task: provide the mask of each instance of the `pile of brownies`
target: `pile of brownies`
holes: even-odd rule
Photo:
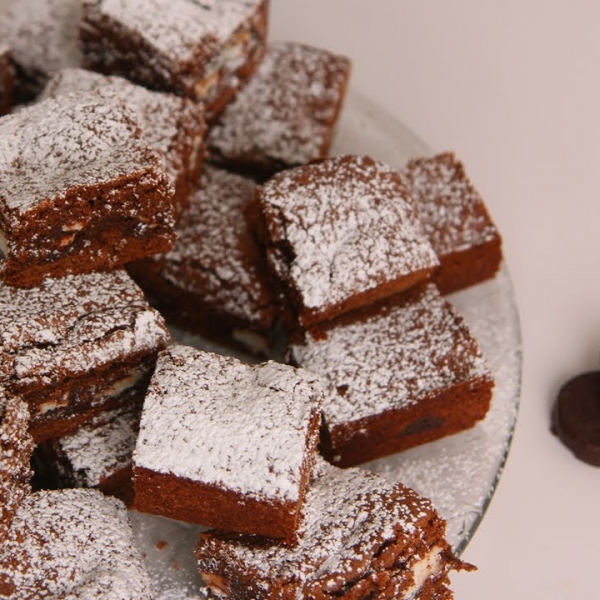
[[[394,598],[428,600],[450,598],[448,571],[469,567],[456,558],[444,537],[445,525],[428,500],[357,465],[472,427],[487,414],[494,382],[474,338],[445,295],[495,276],[501,261],[501,238],[459,160],[451,153],[416,158],[398,170],[370,156],[327,156],[350,74],[350,60],[329,51],[289,42],[267,42],[269,0],[18,0],[0,19],[0,196],[0,598],[91,598],[144,600],[155,597],[143,557],[134,544],[126,507],[204,526],[195,552],[207,596],[234,598]],[[213,353],[177,341],[175,332],[197,334],[227,350]]]

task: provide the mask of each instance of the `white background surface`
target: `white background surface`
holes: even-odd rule
[[[549,432],[549,412],[559,386],[568,378],[584,370],[600,368],[600,34],[600,4],[587,0],[508,0],[504,2],[405,0],[272,0],[272,38],[305,41],[346,54],[354,60],[352,86],[375,101],[421,136],[435,151],[453,149],[466,164],[504,238],[504,249],[520,308],[524,348],[522,400],[515,438],[503,477],[490,508],[463,557],[479,566],[477,572],[452,576],[456,600],[557,599],[598,600],[600,596],[600,470],[577,461]]]

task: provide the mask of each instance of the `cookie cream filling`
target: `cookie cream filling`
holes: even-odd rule
[[[412,566],[412,570],[414,579],[413,584],[406,592],[406,599],[411,600],[417,597],[423,586],[428,579],[439,576],[443,568],[442,549],[440,546],[434,546],[430,552]]]
[[[8,254],[8,245],[3,231],[1,229],[0,232],[0,256],[7,256]]]

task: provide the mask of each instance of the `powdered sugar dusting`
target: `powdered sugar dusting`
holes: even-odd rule
[[[39,491],[24,499],[15,516],[5,544],[0,547],[0,576],[5,584],[2,591],[11,590],[3,597],[15,600],[42,598],[102,598],[106,600],[151,600],[153,596],[149,577],[134,542],[131,528],[125,507],[121,502],[91,490]]]
[[[288,245],[294,255],[291,261],[274,250],[268,256],[282,279],[290,278],[301,296],[304,307],[318,309],[334,306],[355,295],[421,270],[436,267],[438,262],[431,246],[423,234],[407,193],[394,169],[381,162],[362,156],[340,156],[318,163],[286,171],[272,177],[257,193],[269,229],[270,245]]]
[[[307,450],[307,442],[313,413],[319,410],[322,400],[322,392],[316,377],[306,372],[271,362],[256,366],[247,365],[229,357],[224,357],[183,346],[174,346],[161,353],[144,405],[139,436],[134,455],[134,465],[218,486],[261,499],[295,500],[299,498],[301,471]]]
[[[315,340],[309,335],[305,345],[292,346],[292,357],[297,364],[321,375],[329,381],[329,391],[324,407],[324,417],[331,427],[416,404],[430,394],[461,382],[477,378],[490,378],[489,371],[475,340],[464,322],[432,284],[428,284],[397,306],[389,307],[363,321],[339,325],[327,331],[327,340]]]
[[[346,58],[327,51],[296,43],[276,42],[268,46],[266,54],[255,75],[226,108],[209,134],[208,145],[215,158],[220,159],[268,165],[270,161],[278,161],[289,166],[303,164],[326,155],[329,139],[342,101],[351,62]]]

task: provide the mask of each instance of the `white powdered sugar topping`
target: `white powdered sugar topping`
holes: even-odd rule
[[[149,307],[141,291],[123,270],[107,273],[94,273],[47,280],[40,288],[22,289],[0,284],[0,321],[4,324],[0,334],[0,384],[42,382],[49,385],[66,376],[80,375],[94,369],[128,357],[153,354],[168,343],[170,337],[160,314]]]
[[[272,362],[254,366],[244,364],[237,360],[179,345],[171,347],[161,353],[144,405],[138,440],[134,455],[134,467],[141,467],[216,486],[259,499],[298,500],[303,466],[308,451],[315,411],[319,411],[322,403],[322,389],[315,375]]]
[[[5,544],[0,547],[0,575],[3,585],[3,597],[12,600],[31,600],[43,598],[122,600],[151,600],[153,596],[150,580],[141,556],[135,545],[131,528],[125,506],[119,501],[92,490],[37,491],[23,501],[14,518]]]
[[[295,43],[271,43],[256,73],[246,86],[239,91],[234,101],[227,106],[216,124],[211,130],[208,139],[209,150],[222,158],[257,163],[267,163],[272,160],[291,165],[303,164],[324,156],[343,96],[350,67],[349,59],[323,50]]]
[[[221,44],[228,40],[239,26],[250,16],[261,1],[259,0],[99,0],[99,11],[140,37],[174,61],[191,60],[203,44],[208,42]]]
[[[368,157],[356,156],[340,156],[318,163],[285,171],[273,177],[259,189],[259,200],[269,232],[269,243],[276,248],[268,255],[280,277],[285,280],[289,278],[301,297],[304,308],[322,310],[348,300],[359,293],[377,289],[381,285],[436,266],[437,258],[423,233],[407,192],[392,167]],[[278,252],[277,246],[289,247],[293,256],[290,261],[289,252]]]
[[[91,93],[66,94],[58,99],[50,98],[2,118],[0,122],[0,210],[5,206],[10,210],[22,214],[50,199],[61,198],[75,187],[95,185],[135,173],[142,174],[155,164],[138,140],[139,129],[132,115],[116,97],[109,103],[104,95]]]
[[[428,158],[411,160],[400,172],[419,210],[419,215],[425,231],[438,255],[443,255],[453,252],[458,252],[498,239],[499,234],[486,209],[480,195],[466,174],[462,163],[451,153],[444,153]]]
[[[82,14],[82,0],[15,0],[0,18],[0,35],[11,46],[14,59],[29,75],[42,76],[54,70],[66,67],[76,67],[81,65],[81,55],[78,45],[78,24]]]
[[[329,426],[335,426],[413,405],[430,395],[455,384],[477,378],[491,378],[487,365],[465,322],[432,284],[426,284],[400,304],[385,309],[363,321],[339,325],[327,331],[327,339],[314,340],[309,334],[304,345],[293,346],[291,351],[294,362],[307,369],[321,375],[329,381],[329,393],[324,404],[323,415]]]

